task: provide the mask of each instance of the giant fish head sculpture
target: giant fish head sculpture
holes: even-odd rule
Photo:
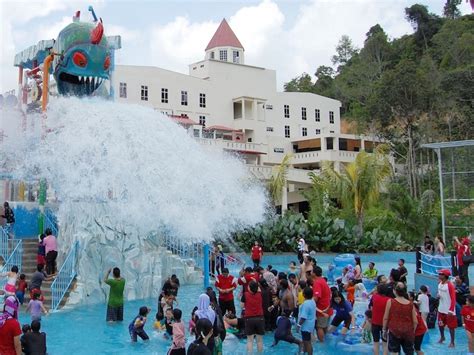
[[[102,21],[98,21],[96,25],[84,22],[74,22],[65,27],[59,34],[54,47],[54,51],[57,55],[53,65],[53,74],[57,84],[58,92],[62,95],[87,96],[92,95],[101,85],[105,80],[109,79],[109,71],[111,63],[111,52],[108,46],[107,40],[103,33],[103,26]]]

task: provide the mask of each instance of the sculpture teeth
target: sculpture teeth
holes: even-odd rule
[[[78,76],[79,83],[80,82],[82,81],[82,76]]]

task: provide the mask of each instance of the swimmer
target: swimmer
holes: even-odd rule
[[[129,332],[132,342],[137,342],[138,335],[142,340],[147,341],[149,340],[149,336],[147,334],[144,329],[147,320],[147,316],[151,310],[147,306],[143,306],[139,308],[139,313],[129,325]]]

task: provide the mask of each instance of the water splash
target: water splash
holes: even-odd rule
[[[45,122],[48,133],[41,140],[41,115],[27,117],[27,134],[9,134],[3,145],[8,162],[17,177],[26,180],[45,178],[54,190],[60,204],[58,216],[62,228],[59,242],[60,260],[74,241],[80,241],[81,249],[78,265],[79,285],[75,299],[80,302],[98,301],[104,298],[105,294],[100,278],[104,271],[113,266],[119,266],[127,281],[126,294],[129,299],[155,296],[161,286],[162,279],[171,273],[176,273],[184,281],[192,278],[199,283],[193,268],[189,268],[160,249],[160,235],[168,233],[182,240],[209,241],[216,237],[225,238],[234,230],[260,222],[264,217],[267,206],[266,194],[261,183],[251,178],[242,161],[221,151],[201,146],[182,128],[158,112],[142,106],[105,102],[99,99],[58,98],[51,101]],[[11,121],[20,122],[20,117],[14,118],[9,114]]]
[[[239,226],[252,225],[262,220],[267,200],[262,186],[249,178],[248,172],[241,161],[222,152],[206,150],[190,137],[185,130],[163,115],[143,106],[121,104],[92,99],[62,98],[51,101],[46,121],[50,132],[43,141],[29,139],[28,143],[16,150],[16,155],[20,154],[17,171],[22,171],[28,176],[45,177],[51,184],[61,202],[83,201],[106,204],[112,222],[131,221],[142,235],[162,227],[181,238],[209,241],[215,233],[226,234]]]

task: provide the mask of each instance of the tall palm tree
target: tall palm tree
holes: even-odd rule
[[[269,180],[267,186],[271,197],[275,205],[281,202],[283,191],[287,184],[287,177],[288,171],[292,157],[292,154],[286,154],[280,164],[273,167],[272,170],[272,175]]]
[[[352,208],[358,223],[358,230],[361,236],[363,234],[364,216],[365,210],[378,199],[379,194],[385,183],[392,173],[392,167],[388,157],[389,145],[378,145],[372,154],[364,151],[359,152],[355,161],[347,165],[342,165],[340,172],[336,171],[333,164],[327,161],[323,164],[321,176],[317,183],[323,181],[323,185],[330,195],[338,198],[344,208]]]

